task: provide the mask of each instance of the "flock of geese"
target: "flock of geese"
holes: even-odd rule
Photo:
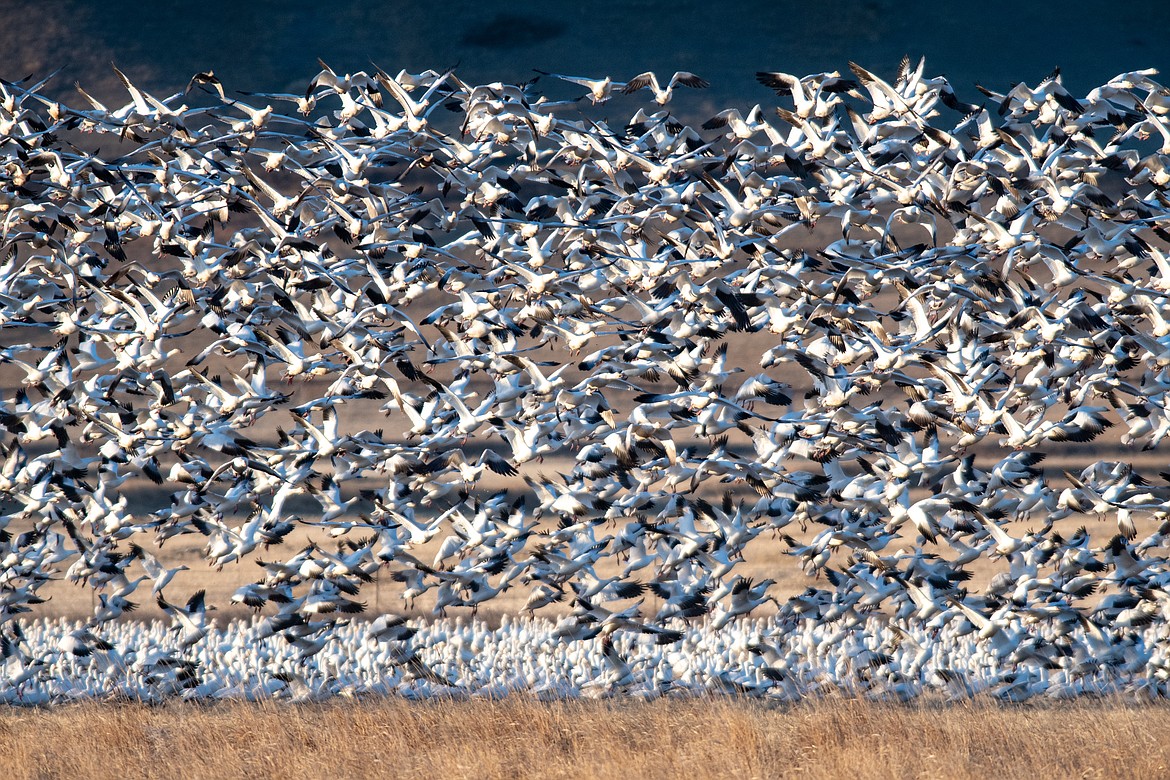
[[[675,88],[707,86],[692,73],[617,81],[550,74],[526,84],[467,85],[452,72],[339,74],[323,64],[304,93],[231,93],[211,72],[195,75],[185,92],[158,99],[122,77],[130,102],[109,107],[85,92],[68,106],[31,79],[0,85],[0,368],[11,379],[0,403],[0,699],[31,704],[89,696],[306,699],[368,692],[648,696],[714,690],[790,698],[836,690],[883,697],[994,695],[1006,699],[1122,692],[1164,696],[1170,671],[1170,478],[1154,457],[1170,430],[1170,232],[1170,93],[1149,70],[1123,74],[1078,99],[1058,75],[964,103],[947,82],[905,59],[892,82],[851,63],[849,74],[757,74],[782,106],[724,110],[691,127],[665,109]],[[183,588],[194,566],[255,572],[230,601],[258,612],[253,621],[214,622],[204,593]],[[62,579],[91,589],[94,615],[83,622],[37,619],[45,585]],[[431,610],[434,620],[371,611],[371,583],[392,579],[403,610]],[[472,616],[504,593],[523,607],[494,628]],[[653,103],[616,124],[601,115],[650,89]],[[573,100],[550,100],[537,89],[549,79],[589,90]],[[171,625],[125,620],[144,599],[157,604]],[[203,562],[174,567],[162,551],[184,544],[202,550]],[[796,570],[808,587],[783,589]]]

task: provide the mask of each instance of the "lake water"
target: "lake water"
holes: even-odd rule
[[[902,54],[927,57],[927,74],[946,73],[962,97],[976,102],[975,81],[1000,91],[1021,80],[1033,84],[1060,64],[1067,87],[1079,95],[1120,71],[1146,67],[1170,67],[1170,49],[1163,36],[1170,23],[1170,2],[1036,4],[995,0],[951,5],[920,0],[850,0],[843,2],[699,2],[695,0],[595,0],[574,6],[536,2],[487,3],[464,0],[394,2],[205,0],[199,3],[55,0],[0,3],[0,34],[4,53],[0,75],[11,79],[63,69],[54,83],[57,93],[75,98],[71,84],[77,79],[98,97],[125,101],[125,93],[108,68],[112,60],[144,88],[166,94],[182,89],[192,73],[212,68],[231,90],[302,91],[317,70],[319,56],[339,72],[369,69],[371,60],[390,72],[454,66],[466,81],[517,81],[532,78],[534,68],[575,75],[610,75],[621,81],[647,69],[668,75],[676,70],[692,70],[712,82],[706,93],[685,97],[678,110],[770,102],[774,96],[752,78],[756,70],[780,70],[798,75],[829,70],[846,71],[848,59],[891,77]],[[571,97],[576,89],[553,82],[546,91]],[[626,117],[634,108],[614,107]]]

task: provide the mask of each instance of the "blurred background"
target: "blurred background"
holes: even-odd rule
[[[1119,72],[1147,67],[1170,68],[1170,48],[1163,35],[1170,25],[1170,3],[1138,0],[1116,4],[1073,2],[1045,4],[1003,0],[951,4],[922,0],[836,0],[832,2],[712,2],[708,0],[594,0],[574,4],[521,1],[443,0],[384,2],[345,0],[202,0],[198,3],[136,0],[0,0],[0,77],[12,80],[60,71],[48,92],[73,103],[75,80],[96,96],[123,105],[129,99],[109,67],[114,61],[138,85],[162,97],[182,90],[194,73],[212,68],[229,90],[302,91],[318,70],[318,56],[340,73],[368,69],[372,61],[391,73],[457,66],[458,75],[468,82],[521,81],[534,77],[534,68],[572,75],[610,76],[621,82],[647,69],[668,77],[676,70],[690,70],[712,82],[703,94],[677,95],[676,113],[770,102],[775,97],[753,79],[756,70],[779,70],[798,75],[833,70],[847,72],[849,59],[891,79],[902,55],[927,57],[927,75],[946,74],[962,98],[981,103],[974,82],[1002,92],[1019,81],[1034,84],[1060,65],[1068,88],[1079,96]],[[576,97],[581,89],[545,78],[541,89],[555,97]],[[613,113],[627,118],[634,108],[616,102]]]

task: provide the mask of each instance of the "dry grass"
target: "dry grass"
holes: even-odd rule
[[[784,708],[726,698],[651,702],[601,701],[542,703],[516,698],[502,701],[412,703],[396,699],[317,705],[246,704],[145,706],[88,704],[45,710],[0,712],[0,774],[10,778],[101,777],[430,777],[487,779],[521,777],[807,777],[816,778],[999,777],[1165,777],[1170,770],[1170,749],[1163,738],[1170,724],[1170,709],[1114,701],[1006,707],[985,703],[896,705],[834,699]]]

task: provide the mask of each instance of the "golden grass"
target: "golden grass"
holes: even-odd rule
[[[398,699],[307,705],[273,704],[171,705],[163,706],[83,704],[52,709],[0,712],[0,773],[10,778],[103,777],[132,778],[179,777],[471,777],[481,780],[518,777],[675,778],[771,777],[852,778],[951,777],[955,778],[1164,777],[1170,772],[1170,749],[1163,737],[1170,725],[1170,709],[1111,700],[1016,707],[984,703],[897,705],[834,699],[781,707],[729,698],[637,702],[610,700],[543,703],[514,697],[505,701],[409,702]]]

